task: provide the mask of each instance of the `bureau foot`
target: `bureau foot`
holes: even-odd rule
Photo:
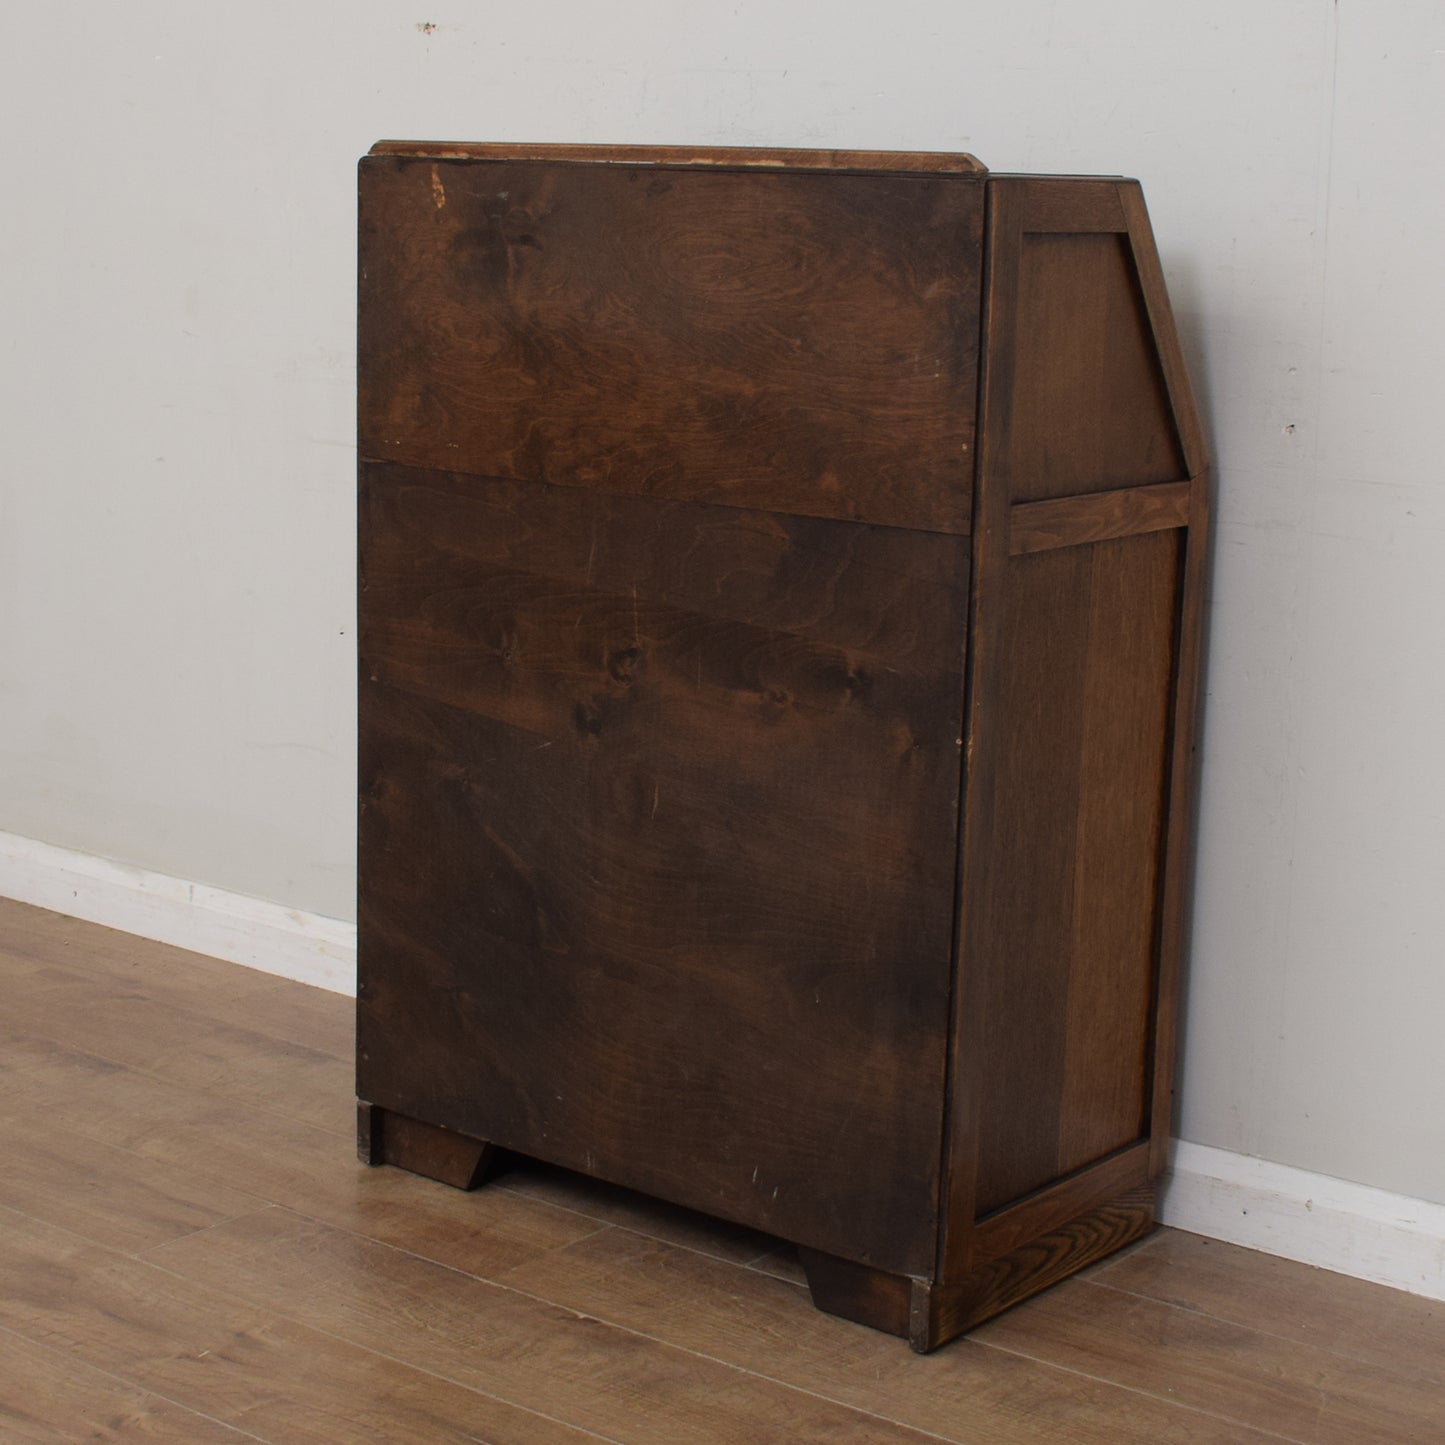
[[[472,1190],[486,1181],[498,1153],[492,1144],[358,1100],[358,1158],[367,1165],[392,1165],[463,1190]]]
[[[816,1308],[907,1339],[914,1350],[924,1354],[1145,1234],[1154,1227],[1154,1189],[1147,1185],[1124,1194],[1052,1231],[985,1263],[956,1282],[940,1283],[893,1274],[801,1247],[798,1252]]]

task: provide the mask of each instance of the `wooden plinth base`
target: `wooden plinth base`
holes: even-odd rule
[[[915,1352],[927,1352],[1152,1230],[1154,1226],[1154,1189],[1148,1186],[1135,1189],[1051,1232],[982,1265],[960,1281],[943,1283],[890,1274],[805,1248],[798,1250],[816,1308],[908,1339]]]
[[[491,1144],[358,1100],[358,1157],[366,1165],[393,1165],[463,1190],[472,1190],[484,1183],[496,1161],[497,1152]]]
[[[1126,1245],[1154,1228],[1155,1191],[1151,1184],[1129,1190],[1043,1235],[982,1263],[961,1280],[941,1282],[893,1274],[805,1247],[797,1249],[816,1309],[907,1339],[915,1352],[926,1353],[1085,1266]],[[485,1183],[501,1156],[491,1143],[358,1101],[358,1154],[364,1164],[391,1164],[465,1191]]]

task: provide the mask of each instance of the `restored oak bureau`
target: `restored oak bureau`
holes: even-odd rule
[[[1150,1229],[1169,1123],[1186,880],[1206,496],[1204,446],[1139,186],[1131,180],[993,176],[968,155],[381,143],[360,163],[360,821],[358,1079],[361,1155],[471,1188],[506,1150],[523,1153],[795,1241],[818,1306],[932,1347]]]

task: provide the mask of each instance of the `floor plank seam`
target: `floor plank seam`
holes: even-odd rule
[[[321,1134],[328,1139],[352,1139],[354,1132],[352,1128],[331,1128],[316,1124],[312,1120],[271,1108],[230,1092],[218,1092],[211,1088],[201,1088],[187,1082],[83,1048],[79,1048],[46,1034],[27,1031],[24,1036],[84,1059],[92,1059],[111,1068],[127,1071],[136,1075],[233,1108],[239,1104],[258,1115],[274,1118]],[[21,1065],[20,1074],[45,1066],[41,1064]]]
[[[1164,1298],[1158,1295],[1147,1294],[1102,1280],[1090,1278],[1076,1283],[1110,1290],[1114,1293],[1137,1299],[1237,1329],[1299,1348],[1311,1350],[1368,1369],[1377,1370],[1381,1368],[1379,1362],[1332,1346],[1283,1334],[1243,1320]],[[1406,1378],[1428,1384],[1445,1385],[1440,1376],[1395,1369]]]
[[[538,1201],[526,1191],[509,1187],[503,1179],[487,1187],[514,1197],[547,1203],[550,1207],[615,1228],[642,1238],[646,1238],[731,1267],[753,1269],[757,1272],[804,1290],[806,1286],[770,1271],[755,1268],[756,1261],[742,1263],[725,1255],[666,1237],[635,1225],[623,1225],[604,1220],[598,1214],[549,1201]],[[773,1251],[764,1251],[757,1259],[764,1258]]]
[[[1049,1367],[1064,1374],[1128,1392],[1208,1419],[1214,1420],[1293,1445],[1318,1445],[1317,1441],[1280,1433],[1271,1429],[1121,1381],[1057,1362],[1040,1355],[972,1336],[964,1336],[983,1347]]]
[[[273,1307],[230,1289],[207,1283],[202,1287],[222,1297],[245,1305],[251,1309],[264,1310],[275,1318],[379,1359],[383,1359],[404,1369],[468,1392],[482,1399],[506,1406],[556,1425],[573,1430],[611,1445],[628,1445],[630,1443],[538,1409],[534,1406],[485,1389],[376,1347]],[[196,1283],[183,1272],[170,1268],[154,1259],[136,1257],[139,1261],[174,1279],[190,1284]],[[444,1268],[452,1268],[435,1261],[427,1260],[425,1256],[414,1257]],[[327,1228],[334,1228],[341,1232],[354,1233],[328,1223]],[[284,1206],[275,1205],[270,1207],[290,1213]],[[368,1236],[357,1235],[373,1243]],[[465,1276],[476,1280],[480,1277]]]
[[[379,1241],[361,1232],[323,1220],[316,1220],[280,1205],[270,1206],[292,1215],[382,1247],[451,1273],[565,1313],[578,1321],[593,1320],[621,1333],[723,1368],[750,1377],[863,1417],[913,1432],[923,1438],[939,1441],[943,1445],[968,1445],[958,1437],[942,1435],[907,1422],[790,1382],[751,1368],[676,1342],[667,1340],[601,1315],[588,1312],[493,1278],[473,1274],[464,1269],[385,1241]],[[393,1357],[346,1336],[334,1335],[333,1337],[386,1358],[395,1358],[395,1362],[416,1369],[423,1368],[403,1359]],[[186,1277],[178,1271],[170,1270],[148,1255],[144,1261],[180,1278]],[[473,1389],[451,1376],[432,1371],[424,1371],[450,1383]],[[320,1328],[285,1313],[278,1312],[280,1317],[307,1328]],[[488,1392],[476,1391],[509,1404],[517,1403],[500,1396],[491,1396]],[[733,1268],[746,1268],[726,1261],[719,1261]],[[541,1413],[529,1406],[519,1406],[535,1414]],[[168,1246],[163,1244],[156,1247],[155,1253],[162,1251]],[[237,1295],[237,1299],[253,1304],[245,1296]],[[572,1422],[559,1420],[554,1423],[571,1425]],[[622,1229],[615,1225],[608,1228]]]
[[[96,1364],[76,1351],[61,1348],[51,1341],[38,1339],[8,1325],[0,1324],[0,1332],[52,1353],[61,1359],[76,1363],[83,1369],[115,1383],[140,1392],[184,1412],[236,1433],[241,1438],[257,1441],[262,1445],[285,1445],[272,1437],[260,1436],[233,1423],[178,1400],[143,1382]]]

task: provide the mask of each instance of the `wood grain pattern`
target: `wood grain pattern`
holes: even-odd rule
[[[358,1092],[372,1103],[836,1252],[921,1271],[930,1264],[949,963],[967,545],[950,537],[376,466],[363,482],[361,926]]]
[[[918,173],[978,176],[986,173],[986,168],[972,156],[965,153],[851,151],[832,149],[733,147],[546,145],[464,142],[424,142],[406,140],[377,142],[370,150],[371,155],[637,166],[669,168],[678,167],[808,170],[902,174]]]
[[[1441,1389],[1437,1381],[1300,1346],[1296,1342],[1092,1284],[1085,1290],[1047,1292],[981,1327],[976,1337],[1000,1347],[1026,1350],[1030,1357],[1121,1380],[1139,1389],[1277,1433],[1284,1438],[1327,1445],[1358,1445],[1359,1441],[1409,1443],[1440,1438]]]
[[[1003,635],[1011,664],[1000,703],[1010,731],[1001,745],[990,838],[995,866],[984,899],[987,1040],[977,1210],[986,1213],[1145,1135],[1155,961],[1156,896],[1164,802],[1166,728],[1172,676],[1179,553],[1177,534],[1164,532],[1014,559]]]
[[[1127,236],[1107,234],[1025,234],[1019,261],[1017,372],[1008,446],[1013,451],[1011,500],[1019,502],[1184,479],[1186,472]]]
[[[494,1170],[498,1153],[490,1143],[464,1136],[426,1122],[381,1109],[364,1101],[358,1101],[358,1155],[362,1163],[374,1166],[391,1165],[468,1192],[480,1186]]]
[[[1004,1255],[985,1262],[962,1281],[934,1285],[929,1293],[927,1309],[915,1309],[910,1341],[916,1351],[927,1351],[1041,1293],[1079,1269],[1124,1247],[1154,1228],[1154,1190],[1151,1184],[1134,1190],[1073,1219],[1060,1228],[1035,1236]]]
[[[927,1359],[900,1349],[895,1338],[810,1309],[804,1288],[630,1231],[608,1230],[561,1250],[535,1258],[504,1277],[507,1283],[591,1315],[675,1341],[689,1350],[909,1425],[949,1441],[1086,1445],[1233,1444],[1267,1438],[1241,1426],[1137,1392],[1118,1389],[1106,1379],[1065,1374],[1013,1352],[990,1349],[965,1336]]]
[[[1053,1233],[1115,1199],[1144,1186],[1149,1180],[1149,1146],[1147,1142],[1129,1146],[1048,1186],[1025,1199],[985,1217],[973,1232],[972,1259],[979,1265],[1009,1253],[1037,1237]]]
[[[1173,1307],[1254,1329],[1381,1370],[1435,1382],[1445,1402],[1445,1311],[1440,1302],[1208,1238],[1165,1229],[1144,1248],[1101,1265],[1089,1278],[1101,1286],[1147,1297]]]
[[[1084,179],[1073,177],[1021,177],[1020,181],[1023,194],[1022,230],[1032,234],[1062,233],[1071,235],[1128,231],[1128,222],[1117,182],[1108,178]]]
[[[8,1445],[51,1445],[64,1440],[137,1440],[178,1445],[241,1445],[253,1437],[73,1359],[63,1352],[26,1339],[7,1330],[0,1330],[0,1428]]]
[[[331,1055],[352,1067],[355,1053],[354,1019],[336,1008],[334,993],[266,975],[255,977],[232,964],[95,924],[77,933],[74,918],[0,897],[0,976],[48,965],[100,979],[99,988],[109,996],[122,984],[124,993],[144,999],[197,1020],[210,1020],[218,1008],[231,1026],[265,1034],[272,1040]]]
[[[899,1438],[1007,1445],[1234,1445],[1269,1440],[1436,1438],[1445,1329],[1436,1303],[1166,1230],[1039,1297],[927,1358],[912,1356],[894,1339],[817,1312],[762,1237],[553,1171],[522,1169],[476,1194],[462,1195],[399,1172],[358,1167],[345,1140],[251,1108],[228,1108],[223,1082],[188,1087],[65,1051],[48,1037],[62,1031],[68,1002],[16,956],[37,937],[73,968],[84,957],[99,992],[148,977],[185,987],[185,958],[214,989],[199,989],[189,1012],[159,1009],[150,1033],[157,1052],[197,1046],[209,1025],[272,1020],[284,1032],[314,1008],[322,1037],[349,1019],[351,1001],[14,904],[0,908],[0,964],[9,1001],[46,1004],[22,1034],[0,1028],[0,1122],[11,1145],[5,1179],[26,1182],[22,1211],[0,1207],[0,1435],[20,1441],[89,1438],[226,1441],[230,1431],[277,1445],[384,1439],[406,1445],[485,1440],[497,1445],[578,1445],[606,1437],[628,1445],[785,1440],[800,1419],[804,1438]],[[495,1280],[528,1305],[538,1336],[474,1304],[467,1276]],[[432,1267],[394,1279],[358,1246],[338,1268],[335,1241],[377,1239]],[[571,1392],[567,1363],[582,1338],[586,1360],[624,1358],[621,1371],[600,1366]],[[289,1211],[329,1206],[338,1228],[318,1230]],[[244,1200],[255,1203],[233,1228],[201,1228]],[[185,1252],[134,1255],[183,1228]],[[562,1407],[591,1390],[584,1424]],[[498,1370],[470,1345],[510,1352]],[[295,1144],[317,1139],[307,1177]],[[214,1182],[217,1172],[249,1182],[251,1193]],[[307,1325],[286,1317],[297,1304],[313,1312]]]
[[[1019,555],[1187,526],[1190,514],[1191,482],[1173,482],[1015,505],[1010,512],[1010,555]]]
[[[34,1335],[79,1363],[171,1401],[183,1420],[193,1411],[226,1423],[246,1439],[333,1445],[336,1441],[380,1438],[415,1445],[484,1440],[500,1445],[582,1445],[591,1435],[497,1397],[485,1388],[466,1388],[424,1367],[418,1369],[238,1299],[235,1278],[220,1278],[213,1290],[153,1264],[96,1247],[38,1221],[7,1213],[0,1231],[0,1269],[8,1287],[0,1296],[0,1327],[28,1338]],[[84,1396],[61,1416],[67,1433],[74,1428]],[[191,1422],[196,1433],[171,1438],[206,1440],[203,1421]]]
[[[361,979],[358,1086],[374,1121],[414,1119],[412,1164],[471,1182],[472,1167],[424,1165],[419,1145],[471,1137],[795,1240],[821,1302],[910,1333],[924,1348],[1148,1226],[1146,1184],[1161,1160],[1175,1006],[1188,797],[1179,788],[1197,601],[1197,428],[1137,185],[1113,178],[994,178],[936,171],[936,160],[384,143],[362,166],[361,421]],[[362,1144],[368,1159],[386,1156],[384,1130]]]
[[[978,255],[984,193],[976,179],[646,170],[591,166],[376,156],[361,163],[360,447],[362,456],[443,470],[960,533],[968,528],[977,360]]]
[[[148,1256],[199,1284],[238,1290],[254,1304],[307,1326],[324,1319],[354,1344],[385,1351],[396,1359],[614,1439],[636,1423],[636,1402],[646,1400],[654,1439],[681,1442],[746,1442],[769,1439],[854,1445],[924,1445],[922,1433],[792,1389],[501,1286],[440,1269],[426,1260],[272,1210],[209,1231],[204,1248],[186,1250],[179,1241]]]

